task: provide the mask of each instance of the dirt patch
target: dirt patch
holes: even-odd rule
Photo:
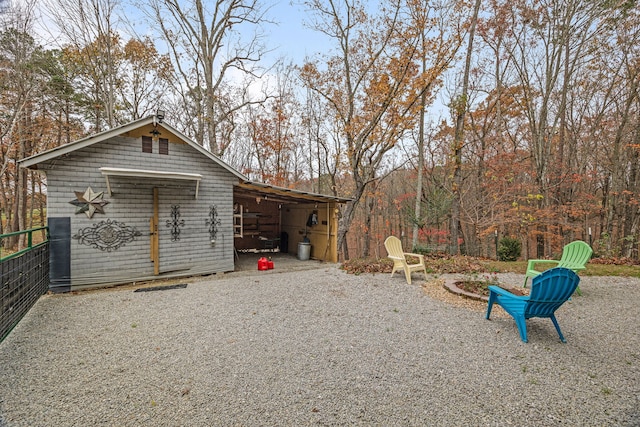
[[[444,285],[448,280],[440,278],[436,279],[430,280],[422,284],[423,293],[432,298],[457,307],[462,307],[477,312],[485,312],[487,303],[483,301],[469,299],[457,294],[452,293],[444,288]]]
[[[455,287],[467,293],[481,297],[485,297],[488,298],[490,292],[488,287],[491,285],[486,282],[480,281],[457,281],[453,283]],[[523,289],[515,288],[500,284],[492,284],[506,290],[511,293],[518,296],[523,296],[527,294]]]
[[[480,313],[485,313],[487,308],[487,303],[488,297],[483,298],[479,296],[472,298],[461,293],[458,287],[459,292],[453,292],[447,285],[452,286],[456,282],[460,282],[460,279],[452,279],[438,278],[429,280],[421,285],[424,293],[431,298],[435,299],[454,306],[463,308]],[[508,318],[510,317],[499,305],[494,305],[492,312],[492,318],[497,317]]]

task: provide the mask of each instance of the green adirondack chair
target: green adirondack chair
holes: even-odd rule
[[[577,272],[586,268],[586,264],[591,257],[593,250],[586,242],[577,240],[564,246],[562,256],[560,260],[551,260],[537,259],[528,261],[527,269],[525,274],[524,287],[526,287],[528,278],[531,277],[535,277],[543,272],[535,269],[537,264],[554,264],[553,267],[562,267]],[[580,287],[577,287],[576,292],[581,295]]]

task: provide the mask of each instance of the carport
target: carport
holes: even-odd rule
[[[347,202],[351,199],[308,192],[247,181],[240,181],[234,188],[234,247],[237,253],[249,252],[260,253],[278,252],[295,254],[304,259],[308,257],[324,261],[338,262],[337,245],[337,232],[340,204]]]

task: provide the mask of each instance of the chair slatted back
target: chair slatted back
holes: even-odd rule
[[[580,280],[576,273],[569,269],[561,267],[557,267],[548,270],[537,276],[533,280],[529,300],[526,309],[525,317],[544,317],[552,315],[561,305],[569,299],[576,289]]]
[[[404,258],[404,253],[401,242],[396,236],[390,236],[385,240],[384,245],[388,253],[388,255],[399,258]]]
[[[591,257],[593,250],[586,242],[578,240],[567,244],[563,249],[563,253],[558,265],[560,267],[565,267],[569,268],[574,267],[584,267]]]

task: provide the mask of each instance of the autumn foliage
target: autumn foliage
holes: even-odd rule
[[[303,58],[267,63],[269,15],[254,2],[148,0],[146,37],[128,36],[129,18],[115,3],[80,0],[77,7],[58,7],[47,12],[59,26],[58,47],[49,48],[34,29],[34,12],[6,13],[0,29],[0,232],[35,227],[46,205],[46,183],[39,174],[17,168],[19,159],[165,109],[169,123],[247,175],[252,180],[352,198],[340,210],[341,255],[383,257],[382,241],[391,233],[401,238],[404,246],[449,252],[459,247],[462,254],[495,258],[498,239],[509,237],[522,242],[522,259],[558,256],[564,244],[577,239],[586,240],[603,259],[639,259],[640,228],[640,14],[636,1],[548,0],[484,0],[476,19],[471,2],[398,1],[375,4],[349,0],[304,2],[309,26],[325,37],[325,46]],[[469,31],[476,24],[466,93],[460,93]],[[457,138],[455,119],[464,111]],[[459,238],[452,241],[452,219]]]

